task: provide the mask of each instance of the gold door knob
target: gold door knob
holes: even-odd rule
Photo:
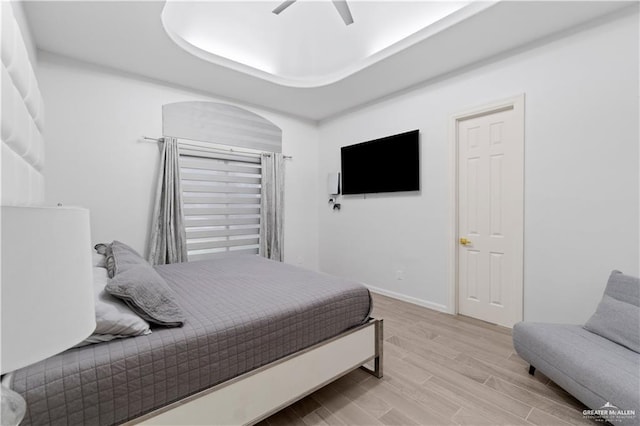
[[[463,237],[459,239],[460,244],[466,246],[472,244],[472,242],[466,238]]]

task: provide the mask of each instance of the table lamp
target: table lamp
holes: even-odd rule
[[[0,262],[1,346],[0,369],[2,375],[43,360],[76,345],[90,335],[95,330],[95,321],[89,217],[89,211],[81,208],[57,207],[16,207],[2,206],[0,213]],[[7,376],[3,377],[1,390],[2,402],[2,424],[18,424],[25,414],[26,404],[20,395],[5,386]]]

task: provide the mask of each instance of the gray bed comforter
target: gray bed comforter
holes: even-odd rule
[[[343,332],[366,321],[370,312],[371,304],[368,290],[360,284],[254,256],[225,256],[216,260],[158,266],[156,270],[178,294],[178,301],[185,312],[186,322],[182,328],[155,328],[152,334],[97,344],[69,350],[44,361],[15,372],[12,388],[26,397],[28,411],[22,425],[108,425],[121,423],[234,377]]]

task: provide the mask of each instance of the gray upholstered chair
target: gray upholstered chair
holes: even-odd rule
[[[517,353],[531,365],[529,373],[534,375],[536,368],[592,410],[598,410],[602,417],[614,424],[640,424],[640,279],[612,271],[603,298],[594,314],[584,326],[522,322],[515,325],[513,331],[513,342]]]

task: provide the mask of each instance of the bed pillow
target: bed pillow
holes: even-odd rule
[[[108,277],[111,278],[115,271],[115,263],[112,253],[111,248],[111,244],[99,243],[94,246],[94,248],[98,254],[105,256],[105,267],[108,273]]]
[[[99,254],[105,256],[107,255],[107,252],[110,246],[104,243],[99,243],[94,246],[95,251]]]
[[[145,264],[149,263],[131,247],[119,241],[115,240],[110,244],[99,243],[95,246],[95,250],[100,254],[105,255],[105,265],[108,272],[109,278],[112,278],[120,271],[126,270],[130,265]]]
[[[107,293],[105,289],[108,279],[107,270],[102,267],[93,267],[93,277],[96,323],[96,328],[94,333],[77,346],[84,346],[89,344],[102,342],[120,338],[143,335],[151,333],[150,327],[148,323],[136,314],[123,302]]]
[[[619,271],[612,271],[603,298],[592,317],[585,323],[584,328],[588,330],[634,351],[640,353],[640,279],[625,275]]]
[[[170,327],[181,326],[184,322],[184,316],[181,309],[176,300],[176,296],[174,292],[152,266],[145,262],[144,264],[127,265],[123,270],[119,270],[106,286],[106,291],[110,294],[123,300],[134,312],[147,321],[157,324]]]
[[[92,261],[93,267],[107,268],[106,267],[106,256],[103,255],[95,252],[92,252]]]

